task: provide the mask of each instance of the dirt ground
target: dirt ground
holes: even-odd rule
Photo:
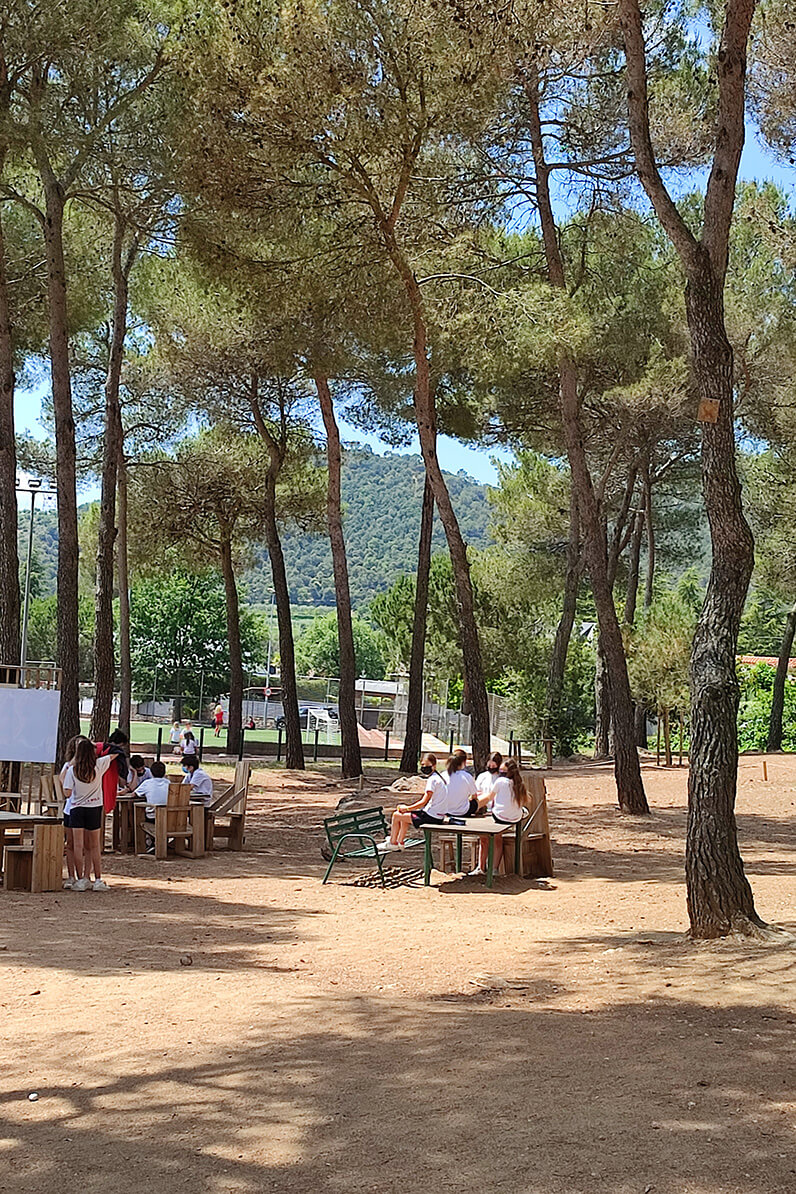
[[[653,817],[639,823],[614,811],[611,773],[600,765],[555,769],[548,784],[556,875],[540,883],[501,876],[490,893],[480,880],[435,876],[435,885],[382,890],[322,883],[319,825],[341,796],[326,775],[256,771],[245,852],[192,861],[106,856],[110,894],[0,895],[0,1114],[0,1191],[16,1194],[178,1194],[229,1194],[500,1190],[528,1194],[791,1194],[796,1188],[794,1097],[796,950],[792,945],[727,942],[700,946],[687,943],[682,872],[686,771],[644,768]],[[765,783],[760,758],[742,759],[737,808],[741,843],[758,910],[765,919],[796,931],[796,759],[771,756]],[[399,861],[420,866],[420,851]]]

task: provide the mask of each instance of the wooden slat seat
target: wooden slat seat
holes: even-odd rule
[[[169,786],[168,804],[154,807],[155,818],[153,823],[145,818],[147,806],[145,801],[135,803],[134,833],[136,854],[148,853],[148,837],[154,838],[155,858],[165,860],[168,856],[168,843],[172,841],[174,853],[184,857],[196,858],[204,856],[204,807],[191,802],[191,786],[178,781],[172,781]]]
[[[233,783],[216,795],[210,805],[205,808],[205,848],[209,851],[214,850],[216,840],[226,840],[228,850],[242,850],[245,840],[245,819],[251,768],[251,762],[242,760],[237,763]]]

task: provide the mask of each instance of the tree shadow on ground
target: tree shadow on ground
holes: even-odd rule
[[[388,1002],[355,997],[297,996],[287,1018],[267,1020],[244,1040],[205,1050],[170,1041],[171,1057],[127,1052],[100,1067],[85,1059],[74,1084],[38,1085],[39,1103],[30,1105],[25,1087],[7,1090],[0,1100],[3,1170],[0,1187],[16,1194],[56,1194],[75,1187],[89,1194],[172,1194],[181,1188],[200,1194],[414,1192],[500,1189],[515,1194],[719,1194],[791,1194],[796,1174],[787,1106],[792,1099],[796,1035],[778,1007],[741,1004],[716,1010],[697,1003],[633,1003],[595,1011],[422,1001],[396,1007]],[[66,1021],[63,1046],[71,1047],[74,1023]]]

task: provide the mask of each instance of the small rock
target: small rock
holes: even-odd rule
[[[39,1097],[38,1092],[31,1092],[28,1096],[28,1100],[32,1102],[38,1101]]]
[[[179,961],[182,966],[189,966],[193,964],[193,959],[191,955],[185,954],[180,957]]]

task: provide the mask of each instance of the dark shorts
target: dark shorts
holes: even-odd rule
[[[422,809],[411,813],[411,820],[414,827],[419,828],[424,824],[442,824],[444,819],[435,817],[427,813]]]
[[[479,809],[479,797],[472,797],[469,802],[468,812],[465,815],[470,817],[483,814],[484,810]]]
[[[102,821],[103,809],[101,805],[96,806],[80,807],[73,807],[70,816],[70,826],[73,830],[78,829],[90,831],[95,831],[101,829]]]
[[[63,813],[63,823],[65,828],[71,828],[71,814],[67,813]]]
[[[521,820],[507,820],[496,816],[492,813],[492,818],[496,823],[515,826],[519,824]]]

